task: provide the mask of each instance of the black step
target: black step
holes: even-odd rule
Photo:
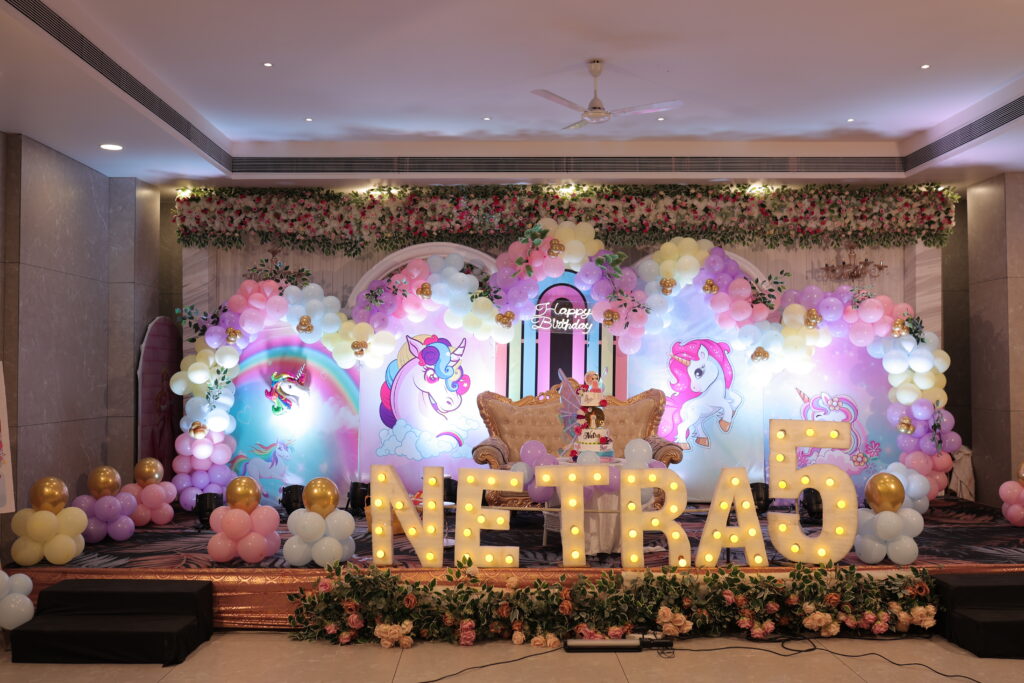
[[[1024,658],[1024,648],[1021,644],[1024,633],[1024,611],[1019,608],[996,609],[974,608],[959,608],[946,615],[949,640],[980,657],[1015,658],[1020,659]]]
[[[188,616],[196,618],[203,641],[209,639],[213,628],[212,581],[164,580],[73,579],[62,581],[41,591],[37,603],[37,615],[81,616],[96,615],[169,615]]]
[[[192,650],[204,641],[197,619],[193,616],[181,615],[82,615],[38,614],[32,620],[11,632],[12,662],[55,663],[156,663],[171,665],[182,662]]]

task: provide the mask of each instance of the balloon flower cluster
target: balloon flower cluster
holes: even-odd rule
[[[870,508],[858,509],[858,527],[855,539],[855,552],[860,560],[868,564],[877,564],[887,557],[895,564],[906,565],[913,563],[918,557],[918,547],[914,539],[923,530],[924,522],[922,514],[908,503],[905,486],[895,473],[887,471],[873,475],[868,481],[865,488],[865,498]]]
[[[175,441],[176,456],[170,465],[174,473],[171,482],[179,493],[179,504],[188,512],[194,509],[197,496],[203,493],[223,494],[226,486],[235,475],[228,465],[232,457],[236,446],[235,438],[222,432],[212,432],[201,423],[196,423],[193,429],[179,435]],[[205,400],[192,398],[188,402]]]
[[[30,489],[30,508],[25,508],[16,512],[12,520],[12,528],[16,537],[11,549],[12,558],[19,566],[31,566],[37,564],[45,558],[51,564],[64,565],[82,552],[86,543],[83,534],[89,522],[84,511],[75,507],[67,507],[68,491],[66,484],[58,477],[45,477],[36,481]]]
[[[112,466],[100,466],[90,472],[87,482],[89,493],[77,496],[70,505],[83,511],[88,516],[88,523],[83,535],[86,542],[91,544],[98,543],[108,537],[115,541],[125,541],[135,533],[135,523],[131,516],[139,505],[136,497],[129,491],[123,491],[121,477]]]
[[[230,480],[225,491],[227,505],[216,508],[210,516],[210,526],[215,533],[208,542],[208,553],[214,562],[227,562],[237,557],[248,563],[258,563],[268,556],[276,554],[282,545],[278,530],[280,522],[279,512],[272,506],[260,505],[262,492],[259,483],[251,477],[243,476]]]
[[[900,432],[896,442],[901,451],[898,464],[926,478],[928,483],[927,500],[933,499],[948,486],[948,473],[953,467],[952,454],[962,447],[961,437],[953,431],[954,421],[953,415],[944,409],[937,409],[926,398],[919,398],[908,407],[894,401],[886,410],[887,420]]]
[[[303,491],[303,508],[296,509],[289,516],[287,522],[288,529],[293,535],[284,545],[284,556],[287,563],[293,566],[304,566],[312,562],[322,567],[339,562],[347,561],[355,552],[355,543],[352,537],[356,522],[348,512],[337,508],[340,497],[336,484],[328,478],[316,478],[307,483]]]
[[[171,505],[177,497],[177,490],[171,482],[163,481],[164,471],[163,465],[154,458],[149,457],[139,460],[134,469],[135,483],[123,486],[122,491],[130,493],[137,499],[138,505],[130,515],[136,528],[144,526],[151,522],[156,525],[165,525],[173,521],[174,511]]]
[[[30,621],[34,615],[34,605],[29,597],[32,591],[33,584],[31,578],[25,574],[8,575],[6,572],[0,571],[0,629],[12,630]]]
[[[692,284],[711,254],[713,246],[709,240],[677,237],[665,243],[648,258],[641,261],[636,267],[637,274],[647,296],[646,302],[650,312],[646,327],[653,332],[660,332],[671,324],[670,314],[676,304],[674,295],[681,289]]]
[[[1024,526],[1024,463],[1019,467],[1017,479],[1004,482],[999,488],[999,495],[1002,501],[1002,512],[1005,518],[1014,526]]]

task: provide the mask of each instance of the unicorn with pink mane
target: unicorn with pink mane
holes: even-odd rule
[[[710,418],[717,418],[717,423],[722,432],[728,432],[742,399],[740,395],[731,390],[733,371],[727,355],[731,348],[726,344],[707,339],[695,339],[686,343],[676,342],[673,346],[669,367],[672,377],[670,384],[673,394],[666,402],[666,408],[659,430],[660,436],[680,441],[684,449],[690,449],[688,441],[692,435],[696,444],[703,447],[710,447],[711,439],[705,428],[705,422]]]
[[[848,449],[815,448],[798,448],[798,466],[820,463],[836,465],[852,476],[861,472],[868,466],[871,459],[877,455],[877,444],[870,442],[865,448],[866,434],[858,420],[859,414],[858,407],[851,397],[844,395],[833,395],[823,392],[812,398],[798,388],[796,390],[802,401],[801,416],[804,420],[847,422],[851,424],[851,441]]]
[[[418,431],[454,438],[459,446],[463,445],[461,436],[453,431],[444,431],[447,415],[458,409],[470,386],[470,378],[462,369],[461,362],[466,346],[465,338],[457,345],[436,335],[406,336],[406,341],[399,350],[398,357],[388,365],[380,392],[381,400],[379,412],[384,425],[392,429],[400,419]]]
[[[265,396],[272,402],[271,412],[275,415],[279,415],[289,410],[303,398],[309,398],[309,389],[305,386],[307,377],[304,363],[295,375],[285,372],[272,372],[270,386],[265,392]]]

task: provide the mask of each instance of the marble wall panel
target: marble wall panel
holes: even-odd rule
[[[969,271],[971,283],[984,282],[1007,277],[1007,249],[1005,189],[1003,176],[998,176],[969,187],[967,193],[968,213]]]
[[[29,490],[33,482],[44,476],[57,476],[64,480],[70,491],[84,491],[88,472],[95,467],[107,464],[107,417],[90,419],[22,425],[17,428],[18,442],[17,460],[18,468],[16,496],[20,506],[27,503]]]
[[[109,246],[108,281],[114,283],[130,283],[135,281],[136,219],[136,180],[132,178],[110,178],[109,183]]]

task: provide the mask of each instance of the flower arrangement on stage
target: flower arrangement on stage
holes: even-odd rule
[[[943,246],[954,225],[955,191],[934,186],[857,187],[834,185],[771,188],[758,185],[602,185],[590,186],[502,185],[496,186],[379,187],[366,192],[337,192],[323,189],[251,188],[193,188],[179,193],[175,213],[181,245],[196,247],[241,248],[249,238],[309,252],[358,254],[369,248],[390,251],[417,243],[451,241],[484,249],[499,249],[547,216],[553,219],[593,223],[599,239],[618,245],[655,245],[674,236],[712,239],[717,245],[760,244],[767,246],[904,246],[920,242],[930,246]]]
[[[735,567],[717,569],[701,574],[664,567],[660,573],[646,572],[630,581],[622,573],[608,572],[595,579],[562,577],[556,583],[539,580],[520,587],[514,577],[499,588],[481,579],[475,568],[462,563],[448,570],[445,583],[407,581],[389,571],[371,567],[332,565],[314,589],[288,596],[298,605],[290,622],[299,640],[325,640],[341,644],[375,642],[384,647],[410,648],[417,640],[446,641],[468,646],[484,640],[506,639],[518,644],[555,647],[565,638],[618,639],[634,632],[658,631],[669,637],[713,636],[735,631],[757,640],[810,631],[821,638],[847,633],[878,635],[928,630],[934,626],[938,603],[931,577],[924,569],[878,578],[851,567],[797,565],[787,576],[743,573]]]

